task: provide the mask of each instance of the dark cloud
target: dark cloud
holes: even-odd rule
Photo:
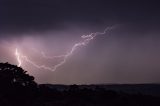
[[[0,24],[1,32],[6,31],[20,31],[37,30],[41,31],[42,30],[48,30],[49,28],[56,29],[62,29],[69,26],[70,24],[74,23],[78,25],[82,24],[85,25],[87,24],[92,26],[96,25],[99,26],[105,23],[108,23],[109,25],[117,23],[149,23],[149,24],[154,22],[155,23],[157,22],[160,16],[159,13],[159,6],[156,2],[152,2],[146,1],[142,2],[138,1],[139,2],[133,1],[135,2],[129,1],[120,1],[116,0],[112,1],[100,0],[82,0],[78,1],[72,0],[25,0],[1,0],[0,3]]]

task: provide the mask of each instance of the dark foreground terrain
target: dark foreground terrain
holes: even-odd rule
[[[35,82],[34,81],[34,77],[27,74],[26,73],[22,68],[6,63],[0,63],[0,106],[120,106],[118,105],[127,106],[160,106],[160,85],[156,84],[149,84],[121,85],[68,85],[57,85],[43,84],[39,85]]]

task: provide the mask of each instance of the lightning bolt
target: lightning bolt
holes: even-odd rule
[[[21,61],[20,54],[17,48],[16,47],[15,54],[16,58],[18,62],[18,67],[20,67],[22,63]]]
[[[70,51],[63,55],[55,56],[52,57],[46,56],[44,52],[41,52],[42,56],[47,59],[63,58],[60,62],[55,65],[54,66],[53,68],[45,66],[46,65],[38,65],[34,62],[29,59],[28,57],[21,54],[20,53],[16,47],[15,53],[16,57],[16,58],[18,62],[18,64],[19,68],[22,64],[22,60],[24,60],[29,63],[36,67],[36,68],[43,69],[47,70],[54,71],[59,67],[63,65],[66,61],[74,52],[78,47],[87,45],[87,44],[97,36],[99,35],[103,35],[106,34],[106,33],[116,27],[114,27],[114,26],[112,27],[108,27],[102,32],[98,32],[92,33],[88,35],[83,35],[80,37],[84,40],[82,41],[77,43],[73,45],[73,46]]]

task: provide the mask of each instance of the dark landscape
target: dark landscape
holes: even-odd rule
[[[116,84],[104,85],[106,84],[100,85],[102,84],[96,85],[62,85],[42,84],[38,85],[34,80],[34,77],[27,74],[22,68],[6,63],[0,63],[0,85],[1,83],[0,92],[0,106],[115,106],[119,105],[128,106],[156,106],[160,105],[160,85],[158,84],[133,84],[129,85],[125,84]]]

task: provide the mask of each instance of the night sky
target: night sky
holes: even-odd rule
[[[82,40],[81,36],[96,32],[103,32],[105,28],[114,26],[115,28],[103,35],[97,36],[86,45],[77,48],[72,55],[68,57],[66,63],[53,72],[48,70],[36,68],[31,64],[24,60],[22,60],[22,67],[29,72],[29,74],[33,75],[38,83],[69,84],[91,84],[114,83],[160,83],[160,6],[158,2],[145,0],[145,1],[137,1],[103,0],[0,0],[0,62],[8,62],[17,65],[18,63],[15,54],[15,50],[17,47],[21,54],[25,55],[32,61],[39,65],[44,65],[50,67],[52,67],[63,59],[47,59],[42,56],[42,52],[51,57],[52,56],[62,55],[68,53],[74,45]]]

